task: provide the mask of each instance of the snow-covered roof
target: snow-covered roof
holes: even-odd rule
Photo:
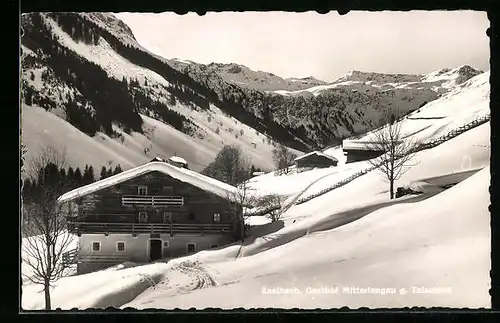
[[[332,156],[326,154],[320,151],[315,151],[308,153],[298,157],[293,160],[296,161],[297,161],[309,156],[314,155],[315,155],[327,158],[333,161],[338,162],[338,159]]]
[[[213,193],[224,198],[228,198],[235,195],[237,188],[217,180],[187,169],[178,167],[164,162],[158,162],[154,161],[128,170],[85,186],[78,188],[64,194],[57,199],[59,203],[65,202],[100,190],[120,183],[153,171],[157,171],[165,174],[183,182],[193,185],[205,191]]]
[[[171,161],[176,163],[187,164],[188,164],[186,160],[180,157],[176,156],[172,156],[168,159]]]
[[[342,143],[342,149],[345,150],[365,150],[370,151],[377,150],[377,146],[375,142],[371,141],[350,140],[344,140]]]
[[[356,150],[377,151],[382,151],[381,144],[376,142],[377,141],[369,140],[347,140],[347,139],[342,141],[342,148],[344,151],[347,150]],[[403,140],[399,140],[394,143],[399,144],[403,143]]]

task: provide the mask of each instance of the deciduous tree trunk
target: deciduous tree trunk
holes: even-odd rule
[[[44,285],[45,304],[45,310],[49,311],[50,309],[51,311],[51,305],[50,288],[50,282],[49,280],[45,280]]]

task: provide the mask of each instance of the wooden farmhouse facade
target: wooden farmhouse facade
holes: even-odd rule
[[[337,166],[338,160],[334,157],[323,153],[319,151],[314,151],[296,158],[294,161],[297,169],[325,168],[331,167],[333,166]]]
[[[69,231],[78,236],[77,260],[77,273],[84,273],[107,267],[127,261],[143,263],[164,258],[178,257],[205,249],[215,248],[243,238],[244,228],[241,207],[233,202],[237,188],[184,168],[174,166],[166,162],[153,161],[148,163],[71,191],[59,197],[58,202],[62,204],[67,203],[77,209],[76,215],[69,218]]]

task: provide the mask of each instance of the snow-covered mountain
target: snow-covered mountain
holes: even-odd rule
[[[327,148],[323,152],[339,158],[338,166],[278,176],[273,172],[252,178],[249,185],[260,194],[275,194],[290,197],[279,221],[270,223],[261,216],[251,217],[249,233],[245,241],[202,251],[180,258],[146,264],[128,262],[97,272],[60,278],[51,289],[52,305],[64,309],[105,307],[164,308],[271,308],[450,307],[484,308],[490,306],[491,245],[489,203],[490,168],[489,72],[482,73],[468,66],[442,70],[422,75],[394,75],[360,72],[352,72],[331,83],[316,85],[300,90],[263,91],[230,83],[217,73],[198,67],[181,72],[171,67],[167,60],[151,54],[137,44],[129,30],[110,14],[36,14],[23,16],[23,89],[22,122],[23,140],[32,156],[40,145],[65,146],[69,164],[80,165],[87,163],[99,166],[108,161],[130,168],[157,155],[178,153],[194,167],[210,162],[224,143],[239,144],[256,165],[270,164],[273,138],[298,143],[316,138],[326,141],[327,135],[352,134],[347,125],[359,130],[361,140],[370,139],[381,108],[388,106],[411,112],[399,120],[404,139],[419,143],[440,142],[416,153],[411,166],[395,183],[396,187],[418,187],[422,194],[389,199],[388,185],[367,160],[345,164],[341,147]],[[22,308],[26,310],[44,309],[44,297],[39,285],[23,282]],[[285,125],[302,121],[304,125],[319,123],[302,134]],[[465,127],[481,119],[485,122],[472,128]],[[29,267],[23,263],[23,273],[30,275]],[[280,121],[283,133],[275,130]],[[362,176],[352,176],[366,170]]]
[[[64,145],[75,165],[93,164],[99,167],[106,163],[121,163],[124,167],[136,165],[158,155],[167,156],[177,154],[187,159],[194,169],[200,170],[213,160],[216,153],[226,144],[240,145],[255,166],[267,169],[272,167],[272,148],[278,142],[300,151],[322,148],[339,142],[342,138],[366,132],[378,126],[381,112],[385,107],[398,108],[399,114],[406,114],[435,99],[481,72],[467,66],[456,69],[439,71],[425,75],[392,75],[358,72],[353,72],[329,84],[311,77],[302,79],[284,79],[270,73],[253,71],[244,66],[235,64],[200,64],[179,59],[167,59],[153,54],[138,44],[130,28],[111,13],[30,13],[22,16],[22,25],[25,33],[21,43],[22,55],[23,137],[28,149],[28,155],[36,154],[37,148],[47,144]]]
[[[388,185],[375,169],[332,190],[324,191],[370,165],[366,160],[346,164],[339,158],[339,166],[277,176],[274,172],[253,178],[249,184],[259,193],[286,195],[296,197],[278,221],[270,223],[262,216],[252,217],[248,237],[243,241],[179,258],[147,264],[128,262],[89,274],[66,277],[58,280],[51,292],[53,306],[64,309],[120,307],[173,309],[178,308],[308,308],[379,308],[425,307],[486,308],[491,306],[490,291],[491,245],[489,204],[490,166],[490,122],[485,122],[431,148],[417,152],[409,169],[395,183],[397,187],[416,184],[424,189],[420,195],[411,195],[389,200]],[[489,71],[474,77],[399,121],[405,140],[424,142],[435,140],[489,114]],[[43,296],[38,285],[26,283],[23,287],[22,305],[24,309],[44,309]],[[323,152],[336,156],[342,155],[342,149],[332,148]],[[317,196],[302,203],[298,199],[311,195]],[[29,275],[29,266],[22,267]]]
[[[201,64],[190,61],[186,61],[177,59],[173,59],[168,62],[175,68],[182,71],[202,71],[216,74],[222,78],[225,82],[231,83],[243,88],[265,91],[269,91],[284,90],[293,91],[306,89],[314,86],[326,84],[327,82],[319,80],[313,77],[299,78],[290,78],[284,79],[271,73],[262,71],[254,71],[244,65],[232,63],[231,64],[213,63],[206,65]]]
[[[234,98],[253,113],[265,117],[270,116],[281,124],[297,129],[297,133],[320,147],[338,144],[342,138],[363,133],[378,126],[382,112],[387,108],[397,111],[400,116],[416,110],[425,104],[434,100],[473,77],[484,72],[466,65],[451,69],[444,69],[426,74],[419,75],[374,73],[370,72],[352,71],[330,83],[311,78],[299,79],[283,79],[269,73],[253,71],[243,65],[233,64],[213,64],[206,65],[169,59],[169,65],[189,75],[200,83],[205,84],[218,93],[231,93],[230,99]]]
[[[260,124],[257,118],[247,115],[243,123],[239,114],[214,100],[207,99],[209,89],[203,88],[190,78],[173,69],[160,58],[148,52],[137,43],[127,26],[111,14],[97,13],[37,13],[22,15],[22,23],[25,33],[21,43],[22,57],[22,121],[23,141],[28,147],[28,160],[46,145],[64,148],[68,156],[68,162],[76,167],[90,164],[99,167],[109,164],[120,164],[125,168],[135,166],[159,155],[166,157],[176,154],[188,160],[191,168],[199,171],[214,160],[215,155],[225,145],[239,145],[256,167],[271,169],[273,165],[271,152],[277,141],[294,143],[304,146],[295,136],[271,122],[266,125]]]
[[[357,71],[352,71],[330,83],[310,87],[303,90],[298,90],[292,91],[283,90],[273,91],[276,93],[287,96],[294,95],[310,96],[311,94],[315,96],[324,95],[334,91],[334,89],[350,89],[353,91],[359,91],[367,93],[385,93],[389,91],[400,92],[406,92],[411,95],[422,92],[427,94],[433,92],[439,95],[446,93],[454,87],[459,85],[477,75],[481,74],[483,71],[477,70],[467,65],[464,65],[457,68],[451,69],[446,68],[426,74],[419,75],[401,74],[393,74],[373,73]]]

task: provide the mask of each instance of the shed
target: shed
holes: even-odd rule
[[[296,158],[294,161],[297,168],[325,168],[333,166],[337,166],[338,160],[334,157],[326,154],[320,151],[314,151]]]
[[[346,163],[348,163],[367,160],[375,158],[383,154],[384,150],[379,149],[377,144],[373,141],[361,140],[344,140],[342,143],[342,147],[343,151],[346,156]]]

